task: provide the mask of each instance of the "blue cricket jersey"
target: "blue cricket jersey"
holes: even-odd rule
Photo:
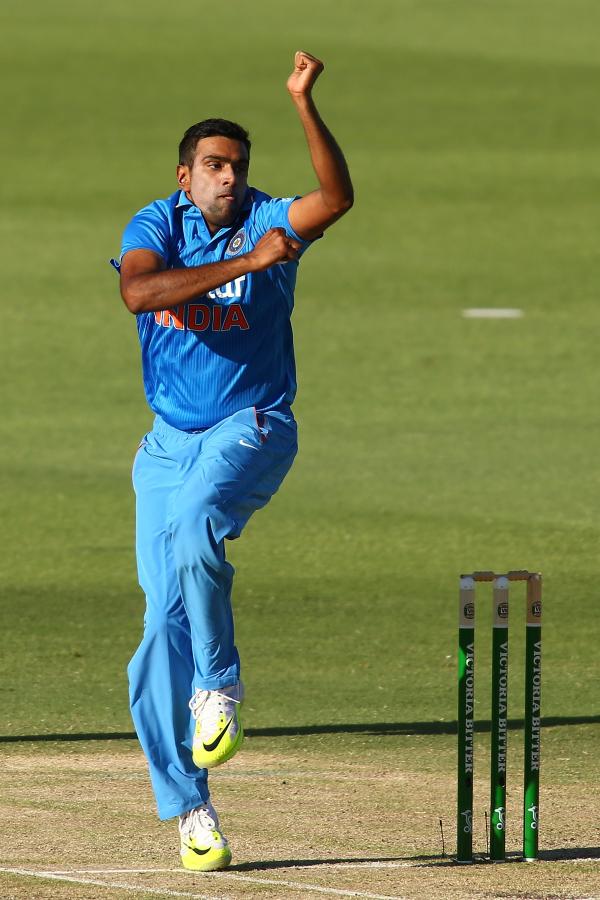
[[[188,432],[209,427],[238,411],[253,406],[259,411],[288,408],[295,396],[296,382],[291,320],[298,263],[293,261],[256,273],[249,273],[168,311],[137,314],[136,319],[141,348],[144,386],[150,408],[171,426]],[[183,190],[149,204],[135,215],[124,231],[120,259],[131,249],[150,249],[162,257],[168,268],[193,267],[226,260],[252,249],[269,228],[280,227],[302,244],[302,253],[309,243],[296,235],[289,222],[288,211],[295,198],[275,198],[250,187],[236,223],[211,236],[201,211],[188,200]]]

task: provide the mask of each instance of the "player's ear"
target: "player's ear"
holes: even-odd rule
[[[190,190],[191,182],[190,167],[186,165],[179,164],[177,167],[177,179],[180,189],[187,192]]]

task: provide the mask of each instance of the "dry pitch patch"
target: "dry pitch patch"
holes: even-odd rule
[[[194,875],[178,868],[177,826],[156,820],[142,755],[132,742],[117,747],[100,743],[91,751],[67,745],[49,748],[39,744],[5,748],[0,784],[2,865],[0,896],[5,900],[28,898],[67,900],[127,900],[156,897],[221,898],[348,897],[412,898],[433,897],[569,898],[600,897],[600,842],[596,816],[590,815],[589,804],[597,789],[590,783],[558,783],[543,793],[542,862],[526,865],[516,862],[460,868],[441,858],[438,816],[444,816],[448,852],[454,852],[454,779],[450,771],[442,771],[415,748],[415,737],[407,737],[382,750],[343,754],[320,745],[311,755],[293,748],[275,754],[265,740],[249,740],[239,756],[211,776],[212,794],[233,847],[235,865],[225,873]],[[442,741],[440,759],[453,763],[451,740]],[[60,873],[64,881],[24,873]]]

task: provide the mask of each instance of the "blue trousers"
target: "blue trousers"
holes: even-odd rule
[[[271,412],[258,417],[253,407],[238,412],[201,433],[181,432],[157,417],[152,431],[144,437],[134,461],[133,480],[136,497],[136,547],[139,583],[147,596],[143,639],[128,667],[131,715],[147,761],[160,819],[166,819],[183,813],[208,800],[207,772],[193,765],[191,749],[194,723],[187,703],[197,688],[214,690],[239,681],[240,663],[234,639],[231,593],[234,570],[225,558],[224,539],[238,537],[252,513],[266,504],[286,476],[297,450],[296,425],[291,413]]]

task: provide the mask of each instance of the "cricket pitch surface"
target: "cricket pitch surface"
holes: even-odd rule
[[[188,898],[196,900],[343,897],[372,898],[583,898],[600,897],[600,833],[590,807],[597,792],[593,783],[560,781],[542,788],[541,860],[527,865],[517,861],[520,836],[519,791],[515,782],[509,805],[508,861],[504,864],[479,863],[468,867],[455,866],[453,747],[451,739],[439,740],[435,748],[414,738],[376,748],[314,741],[308,752],[299,743],[248,739],[237,757],[210,775],[212,797],[234,852],[233,865],[223,873],[189,873],[179,867],[177,826],[174,821],[162,823],[156,819],[143,756],[133,741],[48,744],[15,744],[5,747],[1,776],[0,895],[4,900],[131,900],[135,898]],[[476,824],[475,847],[484,853],[485,759],[481,751],[481,828]],[[443,822],[446,856],[443,855],[439,819]]]

